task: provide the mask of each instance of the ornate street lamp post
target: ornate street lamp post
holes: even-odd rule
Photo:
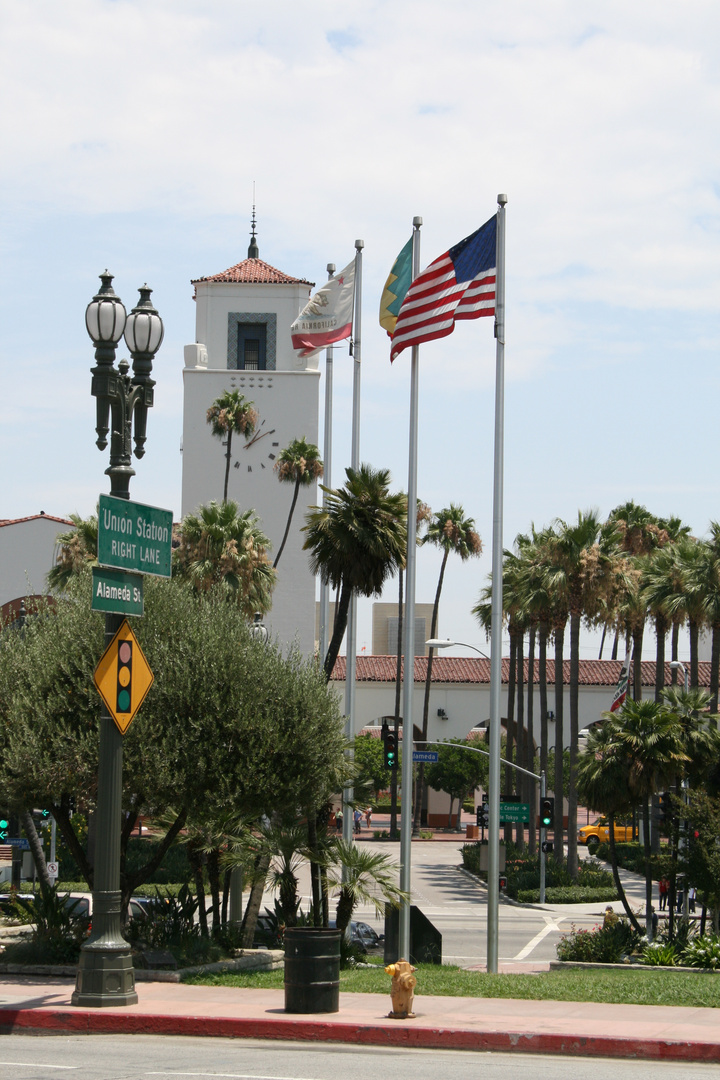
[[[104,450],[110,430],[110,465],[105,474],[110,477],[111,496],[128,500],[130,478],[135,474],[131,464],[133,421],[135,428],[135,457],[143,457],[146,438],[147,411],[153,404],[152,360],[163,339],[163,323],[150,300],[151,291],[146,285],[140,288],[140,300],[129,316],[111,286],[112,276],[106,271],[100,277],[103,285],[86,310],[86,327],[95,347],[96,366],[92,368],[92,395],[96,397],[97,447]],[[92,934],[82,947],[72,1005],[87,1007],[130,1005],[137,1002],[131,951],[121,932],[120,851],[122,811],[122,766],[123,738],[104,702],[100,716],[96,851],[93,884]],[[123,615],[105,614],[105,643],[107,647],[122,623]],[[115,353],[123,333],[132,358],[132,377],[127,360],[121,360],[115,368]]]

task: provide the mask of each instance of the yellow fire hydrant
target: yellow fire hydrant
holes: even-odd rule
[[[406,961],[401,959],[385,968],[386,973],[392,977],[391,994],[393,1008],[388,1017],[402,1019],[409,1018],[416,1018],[413,1009],[414,991],[417,981],[413,973],[417,969]]]

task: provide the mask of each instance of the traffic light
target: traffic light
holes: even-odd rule
[[[499,880],[499,886],[500,890],[506,890],[507,886],[507,877],[504,875],[500,875]]]
[[[0,818],[0,842],[4,842],[7,838],[9,833],[9,820],[5,818]]]
[[[541,849],[543,853],[548,854],[553,853],[554,849],[554,845],[553,841],[543,841],[541,845]]]
[[[476,818],[477,826],[486,828],[489,824],[489,803],[485,801],[477,806],[476,811]]]
[[[540,823],[542,828],[552,827],[554,818],[554,797],[546,797],[540,800]]]
[[[132,653],[133,649],[131,641],[121,639],[118,643],[117,693],[116,708],[117,713],[131,713]]]
[[[397,769],[397,746],[395,734],[388,730],[384,735],[384,755],[385,767],[389,769]]]
[[[668,827],[672,822],[672,815],[671,794],[668,792],[664,792],[659,795],[659,821],[663,826]]]

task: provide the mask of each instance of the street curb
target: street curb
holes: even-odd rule
[[[720,1043],[678,1041],[649,1038],[624,1038],[605,1036],[577,1036],[568,1034],[495,1031],[481,1032],[449,1027],[425,1027],[412,1021],[406,1025],[382,1026],[328,1022],[315,1019],[260,1019],[134,1014],[106,1010],[22,1009],[0,1009],[0,1033],[36,1032],[46,1034],[136,1034],[268,1039],[273,1040],[316,1041],[386,1047],[555,1054],[650,1060],[720,1063]]]

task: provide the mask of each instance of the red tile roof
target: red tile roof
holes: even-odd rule
[[[283,273],[260,259],[248,258],[224,271],[217,274],[192,280],[193,285],[204,282],[231,283],[279,284],[301,284],[313,287],[315,283],[302,279],[298,279]]]
[[[490,684],[490,661],[482,658],[435,656],[433,661],[432,678],[434,684]],[[396,657],[358,655],[356,662],[356,682],[394,683],[396,672]],[[621,668],[621,660],[580,660],[580,685],[612,687],[616,686]],[[641,665],[641,677],[643,686],[655,686],[655,662],[643,661]],[[414,681],[424,683],[427,669],[427,657],[416,657],[414,663]],[[699,687],[710,687],[710,662],[699,662]],[[333,670],[333,679],[344,681],[346,676],[346,657],[339,656]],[[555,676],[555,660],[547,659],[547,687],[551,694]],[[563,666],[563,685],[570,685],[570,660],[565,660]],[[509,659],[502,659],[502,681],[507,684],[509,676]],[[668,661],[665,665],[665,685],[671,685],[672,671]],[[538,665],[536,660],[534,675],[534,684],[539,680]],[[525,664],[525,681],[528,677],[528,663],[526,659]]]
[[[75,523],[70,520],[43,513],[15,519],[0,519],[0,527],[17,524],[32,520],[45,519],[64,525],[71,526]]]

